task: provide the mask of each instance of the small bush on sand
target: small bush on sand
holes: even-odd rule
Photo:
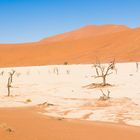
[[[68,62],[64,62],[64,65],[68,65]]]
[[[26,103],[29,103],[33,101],[30,99],[26,99]]]
[[[14,130],[10,128],[6,128],[6,131],[10,133],[14,132]]]

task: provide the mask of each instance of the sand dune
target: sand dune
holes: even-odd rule
[[[90,122],[67,120],[62,120],[54,119],[42,116],[41,115],[36,112],[38,112],[38,108],[34,107],[35,108],[23,108],[15,109],[17,108],[7,109],[0,109],[0,137],[4,140],[47,140],[45,139],[54,140],[90,140],[94,139],[97,140],[128,140],[139,140],[140,134],[140,129],[136,127],[127,126],[123,125],[118,125],[102,123]],[[11,128],[12,132],[7,131]]]
[[[76,30],[62,34],[47,38],[46,38],[42,40],[41,41],[41,42],[50,43],[54,42],[67,41],[72,41],[80,39],[83,39],[91,37],[96,37],[102,35],[106,35],[112,33],[123,31],[130,29],[131,28],[126,27],[128,26],[118,25],[104,25],[100,26],[94,25],[88,25],[90,26],[86,26],[77,30]]]
[[[35,65],[58,64],[62,64],[66,61],[70,63],[91,63],[95,62],[97,58],[104,62],[109,61],[115,57],[117,62],[132,61],[140,61],[140,55],[139,57],[140,49],[140,28],[132,29],[124,26],[114,25],[106,25],[102,26],[90,26],[84,27],[78,30],[48,38],[49,39],[44,39],[38,42],[33,43],[17,44],[0,44],[0,59],[3,61],[0,61],[0,66],[12,66]]]

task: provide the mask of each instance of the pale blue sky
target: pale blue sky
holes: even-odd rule
[[[86,25],[93,24],[99,25],[104,24],[122,24],[127,25],[130,27],[140,27],[140,0],[0,0],[0,43],[11,43],[26,42],[30,42],[37,41],[43,38],[68,31],[76,29]]]

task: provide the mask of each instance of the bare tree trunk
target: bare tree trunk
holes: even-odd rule
[[[106,84],[106,76],[104,74],[103,79],[103,86],[107,85]]]
[[[139,64],[140,63],[136,62],[136,72],[140,71],[139,70]]]
[[[8,96],[10,96],[10,87],[8,85]]]
[[[10,78],[9,76],[7,85],[8,91],[8,96],[10,96],[10,92],[11,82],[11,76]]]

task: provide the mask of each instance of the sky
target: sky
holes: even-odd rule
[[[133,28],[136,27],[140,27],[140,0],[0,0],[0,44],[7,43],[14,43],[31,42],[38,41],[44,38],[55,35],[61,33],[73,30],[84,26],[93,24],[96,25],[113,24],[117,24],[126,25]]]

